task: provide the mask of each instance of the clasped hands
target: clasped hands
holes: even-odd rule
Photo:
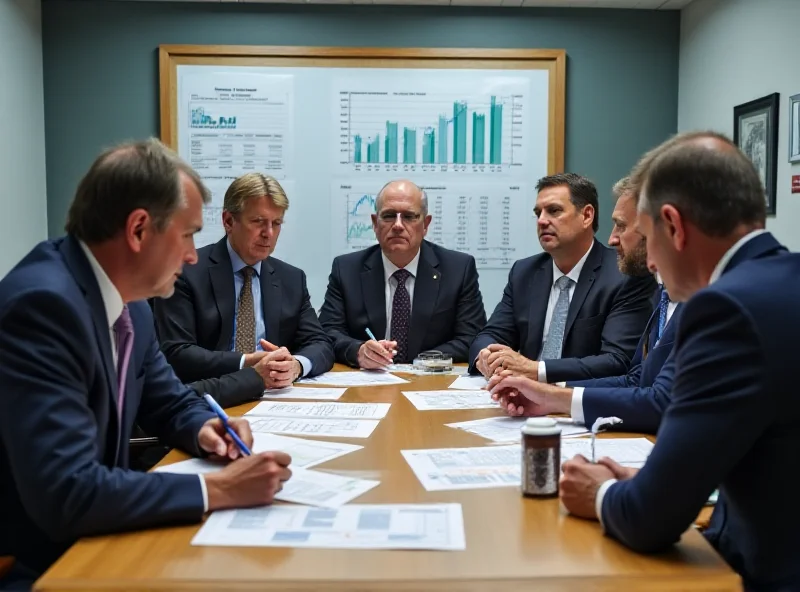
[[[262,378],[267,389],[281,388],[291,385],[302,373],[302,366],[298,360],[292,356],[286,347],[279,347],[261,338],[260,343],[263,350],[245,355],[244,367],[253,367]]]

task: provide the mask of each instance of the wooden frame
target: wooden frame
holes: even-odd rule
[[[755,164],[765,188],[767,215],[776,215],[777,160],[779,124],[779,106],[780,102],[779,93],[774,93],[734,107],[734,142]],[[742,135],[742,128],[745,124],[749,127],[746,133]]]
[[[564,171],[566,50],[447,49],[361,48],[327,47],[187,45],[161,45],[159,50],[161,139],[166,144],[177,150],[177,65],[192,65],[323,67],[436,68],[467,69],[480,68],[518,70],[543,69],[549,71],[548,130],[548,175]]]

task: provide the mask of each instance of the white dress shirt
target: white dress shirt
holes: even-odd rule
[[[83,241],[78,241],[89,262],[99,287],[109,325],[110,339],[115,370],[117,366],[118,354],[118,345],[113,326],[122,313],[124,304],[123,300],[118,290],[108,276],[91,251]],[[206,484],[203,475],[198,475],[200,482],[204,506],[204,512],[208,512],[208,496]]]
[[[709,286],[718,280],[731,260],[740,249],[748,242],[757,236],[767,232],[764,228],[750,232],[740,239],[722,256],[712,272],[709,281]],[[595,501],[595,510],[601,525],[605,531],[602,519],[602,513],[603,501],[606,491],[618,480],[614,479],[609,479],[601,484],[598,490]]]
[[[558,279],[565,275],[573,281],[568,291],[569,299],[570,304],[574,294],[580,274],[587,258],[594,244],[589,249],[584,255],[576,264],[569,273],[565,274],[558,268],[554,259],[552,263],[553,271],[553,278],[547,306],[544,326],[542,336],[542,349],[552,320],[553,313],[559,297],[560,291],[555,284]],[[538,382],[547,383],[546,366],[545,361],[539,361],[538,366]]]
[[[399,268],[392,263],[382,251],[385,282],[386,322],[385,340],[391,340],[391,330],[392,310],[393,300],[398,284],[397,280],[392,276]],[[413,310],[413,304],[415,280],[417,273],[420,254],[420,249],[405,268],[411,275],[406,280],[405,285],[409,294],[411,310]]]

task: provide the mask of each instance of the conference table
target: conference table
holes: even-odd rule
[[[444,424],[504,414],[500,409],[441,411],[418,411],[400,391],[445,389],[456,376],[400,374],[409,384],[349,388],[339,401],[392,403],[388,413],[368,439],[335,439],[365,446],[359,450],[314,467],[318,470],[380,481],[380,485],[350,503],[459,503],[462,507],[467,550],[457,551],[304,549],[275,547],[214,547],[190,545],[200,524],[81,539],[36,583],[35,591],[133,591],[266,590],[316,591],[497,590],[509,591],[624,590],[628,591],[693,590],[741,590],[741,581],[693,526],[670,551],[654,555],[638,555],[604,534],[598,523],[569,516],[556,499],[523,498],[519,486],[453,491],[426,492],[399,451],[413,449],[488,446],[491,441]],[[228,409],[230,416],[241,415],[255,406],[255,402]],[[172,450],[161,465],[185,459],[186,455]],[[639,434],[604,434],[604,437],[635,437]]]

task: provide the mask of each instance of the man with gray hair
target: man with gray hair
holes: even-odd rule
[[[320,322],[333,341],[337,362],[368,369],[382,368],[393,363],[410,363],[422,351],[437,350],[459,362],[466,361],[470,343],[486,321],[475,261],[471,255],[449,250],[424,240],[432,218],[428,211],[427,197],[422,189],[409,180],[396,180],[386,184],[377,195],[372,224],[379,244],[358,252],[339,256],[334,259],[324,302],[320,310]]]
[[[148,298],[170,296],[184,265],[197,262],[193,236],[202,226],[202,206],[210,196],[194,171],[155,139],[123,145],[102,153],[80,183],[69,212],[66,237],[39,243],[0,283],[0,523],[0,553],[17,559],[10,573],[0,580],[0,589],[26,589],[78,538],[178,523],[199,522],[206,511],[267,504],[289,476],[290,456],[276,451],[243,456],[211,408],[189,388],[181,384],[159,350]],[[135,421],[166,444],[197,456],[213,455],[236,460],[220,471],[203,475],[135,472],[129,469],[128,441]],[[230,424],[249,448],[254,441],[247,421],[235,418]]]
[[[797,450],[800,446],[800,399],[797,395],[796,352],[792,345],[800,331],[800,255],[790,253],[765,229],[765,194],[756,168],[731,140],[713,132],[695,132],[675,137],[646,155],[634,171],[634,183],[641,187],[638,226],[646,238],[650,268],[657,268],[672,298],[685,302],[677,328],[672,401],[662,420],[655,446],[641,470],[622,467],[607,458],[596,464],[578,456],[564,464],[560,491],[563,504],[575,516],[600,519],[606,533],[639,552],[657,552],[677,542],[717,487],[724,503],[716,506],[706,537],[741,577],[746,590],[800,590],[800,507],[796,499]]]

